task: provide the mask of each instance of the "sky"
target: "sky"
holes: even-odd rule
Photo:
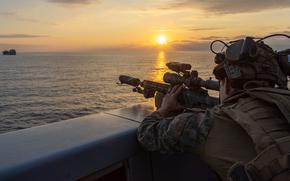
[[[165,47],[176,50],[206,50],[212,40],[217,39],[228,41],[242,37],[247,35],[261,37],[273,33],[285,33],[290,34],[290,0],[203,0],[205,1],[194,0],[82,0],[0,0],[0,49],[4,49],[15,48],[20,51],[27,52],[52,52],[75,51],[92,51],[102,49],[141,49],[160,48],[156,40],[158,36],[162,35],[166,36],[168,44]],[[272,41],[272,43],[279,47],[290,48],[290,40]]]

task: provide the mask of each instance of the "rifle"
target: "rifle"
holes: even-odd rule
[[[153,81],[147,80],[140,81],[140,79],[124,75],[120,75],[119,78],[120,84],[127,84],[133,86],[133,92],[135,92],[143,94],[145,98],[150,98],[155,97],[155,104],[158,109],[161,105],[163,96],[167,93],[170,88],[176,85],[184,85],[186,86],[179,96],[178,100],[180,104],[187,108],[200,108],[204,109],[213,107],[219,103],[219,98],[209,96],[207,89],[219,91],[219,84],[217,81],[209,80],[203,80],[198,77],[198,71],[188,71],[192,68],[190,64],[186,64],[175,62],[171,62],[166,64],[169,69],[174,71],[177,73],[170,73],[168,72],[164,74],[163,79],[165,83],[158,83]]]

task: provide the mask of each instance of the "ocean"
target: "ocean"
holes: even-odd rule
[[[120,108],[148,101],[142,95],[132,92],[132,87],[128,86],[119,86],[116,83],[120,74],[128,75],[144,79],[162,82],[162,75],[168,70],[165,64],[171,61],[176,61],[192,64],[193,68],[199,71],[199,75],[203,78],[209,78],[212,74],[212,69],[215,65],[213,61],[214,55],[209,52],[177,52],[155,51],[104,51],[106,52],[84,53],[21,53],[16,56],[0,56],[0,133],[2,133],[60,121],[82,116],[101,112]]]

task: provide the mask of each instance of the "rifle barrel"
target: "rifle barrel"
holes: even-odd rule
[[[141,85],[144,89],[151,89],[156,91],[159,92],[166,94],[168,91],[170,87],[170,85],[161,83],[159,83],[147,80],[144,80]]]
[[[126,84],[136,87],[140,85],[141,83],[140,79],[129,76],[124,75],[120,75],[119,78],[120,83],[122,84]]]

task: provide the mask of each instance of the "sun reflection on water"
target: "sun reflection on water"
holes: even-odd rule
[[[156,62],[154,66],[155,69],[152,80],[158,82],[163,82],[163,76],[166,71],[168,71],[168,69],[166,65],[167,61],[166,54],[164,51],[160,51],[157,56]]]

